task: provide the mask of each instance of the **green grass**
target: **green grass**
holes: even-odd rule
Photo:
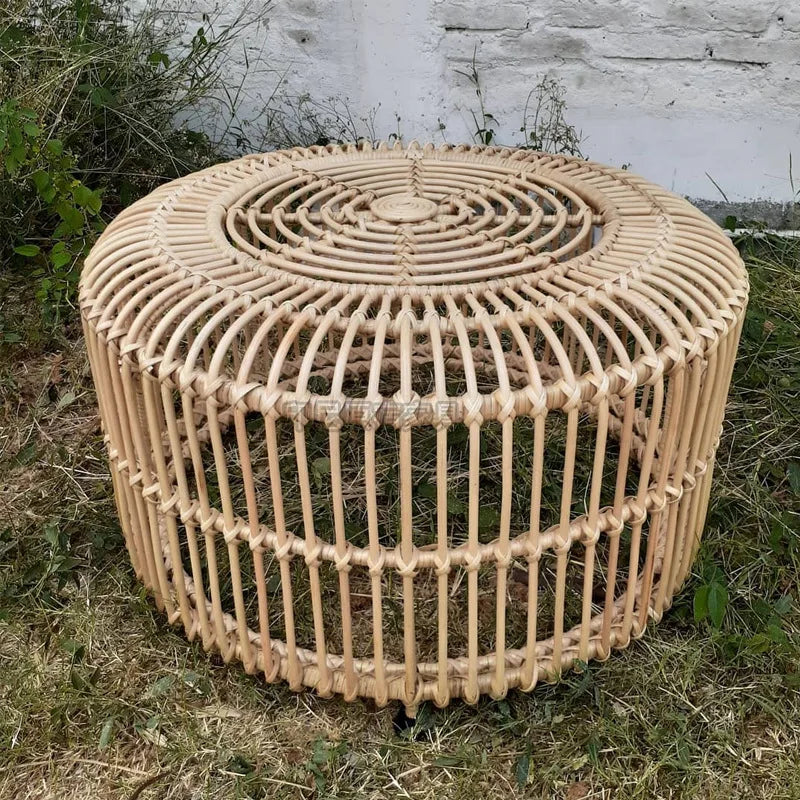
[[[392,725],[397,710],[294,693],[224,665],[167,625],[135,582],[117,529],[92,389],[77,325],[66,328],[56,342],[39,338],[33,304],[13,285],[0,286],[0,605],[0,798],[370,797],[701,798],[800,798],[800,612],[800,244],[760,239],[741,243],[751,274],[752,292],[722,439],[706,533],[693,576],[662,623],[627,650],[529,695],[513,692],[505,701],[484,700],[475,708],[456,702],[445,711],[423,706],[414,730],[399,736]],[[711,588],[727,602],[721,619],[695,621],[695,601]]]

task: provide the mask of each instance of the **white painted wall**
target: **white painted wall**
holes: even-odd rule
[[[449,141],[469,141],[473,127],[469,111],[475,104],[474,90],[457,71],[467,69],[475,51],[489,110],[499,119],[502,143],[516,143],[525,96],[545,73],[562,79],[567,91],[568,120],[584,132],[583,154],[603,162],[622,165],[693,198],[722,199],[706,174],[711,175],[731,201],[756,199],[790,200],[789,155],[793,151],[800,189],[800,0],[536,0],[274,0],[263,28],[254,28],[246,47],[284,77],[287,92],[343,97],[358,114],[379,105],[377,133],[385,135],[397,129],[396,114],[404,137],[442,141],[438,120],[444,122]],[[275,86],[276,73],[258,71],[249,79],[247,100],[254,111]],[[236,9],[247,0],[230,0],[228,9]],[[202,1],[188,0],[195,11]]]

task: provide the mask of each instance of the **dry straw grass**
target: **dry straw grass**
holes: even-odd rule
[[[475,798],[497,796],[548,798],[765,798],[787,800],[800,797],[800,701],[796,690],[800,620],[796,606],[800,568],[800,486],[790,479],[800,446],[800,270],[797,244],[761,241],[742,244],[753,285],[721,444],[706,533],[689,585],[652,635],[611,659],[528,695],[513,692],[504,701],[483,700],[474,708],[456,703],[442,711],[423,705],[416,728],[401,735],[393,729],[394,705],[380,711],[365,702],[348,704],[265,684],[209,655],[168,626],[137,587],[114,516],[104,451],[84,349],[74,327],[52,342],[34,344],[37,306],[14,286],[3,283],[3,323],[22,334],[22,343],[0,350],[0,566],[0,797],[24,800],[43,798],[144,800],[210,797]],[[718,570],[730,595],[727,611],[719,627],[692,620],[692,597]]]

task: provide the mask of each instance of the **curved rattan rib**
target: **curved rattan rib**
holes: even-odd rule
[[[453,697],[501,696],[511,687],[531,688],[577,661],[604,657],[642,633],[649,618],[659,619],[692,566],[708,503],[714,456],[747,295],[747,278],[738,254],[719,229],[686,201],[627,172],[571,158],[518,150],[461,146],[361,146],[299,148],[240,159],[165,185],[125,211],[107,228],[87,260],[81,283],[81,307],[122,526],[134,569],[173,623],[251,671],[323,692],[401,700],[412,710],[425,698],[444,705]]]

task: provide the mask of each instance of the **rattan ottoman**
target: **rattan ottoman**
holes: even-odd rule
[[[133,568],[170,620],[223,658],[299,689],[403,702],[411,715],[422,700],[476,699],[558,678],[562,670],[627,646],[668,608],[695,557],[710,496],[712,469],[747,296],[747,277],[738,254],[719,228],[686,201],[627,172],[572,158],[508,148],[410,146],[317,146],[248,157],[169,183],[124,211],[104,232],[86,262],[81,281],[81,307],[120,519]]]

